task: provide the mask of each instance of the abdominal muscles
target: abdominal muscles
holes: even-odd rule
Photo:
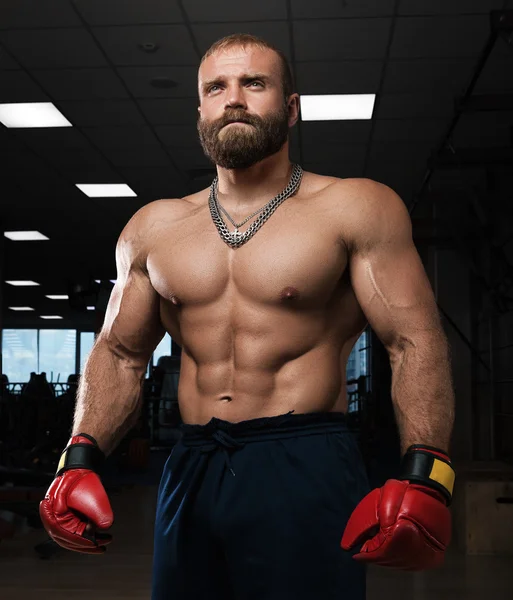
[[[203,424],[215,417],[235,422],[248,419],[283,414],[292,410],[296,413],[327,411],[345,411],[345,391],[341,389],[344,376],[341,359],[347,340],[347,329],[338,309],[334,312],[325,306],[310,310],[298,310],[286,305],[292,291],[288,287],[281,297],[285,305],[261,307],[250,302],[225,303],[217,302],[209,307],[190,307],[182,313],[180,321],[182,358],[179,392],[180,411],[184,422]],[[225,310],[227,306],[233,307],[230,313]]]

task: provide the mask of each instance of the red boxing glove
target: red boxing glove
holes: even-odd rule
[[[105,458],[94,439],[84,433],[72,437],[60,460],[56,476],[40,505],[40,517],[47,532],[56,543],[69,550],[90,554],[103,554],[106,550],[105,546],[112,541],[112,536],[101,532],[110,528],[113,522],[113,512],[106,492],[98,475],[94,471]]]
[[[451,540],[451,515],[449,509],[454,482],[454,475],[449,458],[440,450],[426,446],[417,445],[409,448],[403,460],[402,472],[399,480],[392,479],[387,481],[382,488],[377,488],[364,497],[354,510],[346,526],[341,543],[343,550],[349,550],[357,544],[363,543],[361,549],[353,558],[358,561],[412,571],[433,568],[442,564],[445,551]]]

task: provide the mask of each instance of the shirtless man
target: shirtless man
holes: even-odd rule
[[[199,68],[199,136],[205,152],[217,166],[218,178],[210,188],[185,198],[152,202],[135,213],[120,236],[116,252],[118,274],[104,322],[82,376],[71,440],[62,455],[56,477],[40,507],[47,532],[61,545],[77,552],[104,553],[114,515],[96,470],[139,416],[142,385],[149,359],[166,331],[183,347],[179,392],[183,434],[166,463],[158,495],[152,599],[364,599],[366,562],[406,569],[425,569],[439,565],[450,539],[450,502],[454,475],[448,455],[454,408],[447,347],[433,295],[411,237],[411,225],[404,204],[390,188],[369,180],[341,179],[304,172],[289,162],[288,131],[298,120],[299,102],[285,57],[270,45],[252,36],[236,35],[217,42],[206,54]],[[393,373],[392,394],[402,444],[402,476],[371,492],[358,447],[346,424],[345,364],[351,349],[368,321],[389,351]]]

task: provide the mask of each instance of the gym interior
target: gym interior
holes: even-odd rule
[[[396,598],[398,592],[409,600],[504,600],[513,598],[513,124],[513,2],[505,0],[276,0],[253,3],[195,0],[2,0],[0,7],[0,150],[2,157],[0,213],[1,343],[0,454],[0,597],[5,600],[149,598],[156,495],[163,465],[181,434],[177,398],[182,348],[167,334],[148,363],[140,419],[106,461],[102,477],[116,516],[112,531],[115,541],[103,557],[67,552],[50,539],[41,525],[38,509],[69,438],[80,377],[101,326],[116,278],[115,249],[119,234],[136,210],[155,199],[185,196],[209,186],[216,171],[203,153],[197,138],[197,68],[202,55],[215,40],[237,31],[258,35],[279,47],[289,59],[300,96],[363,95],[356,108],[372,105],[368,114],[302,116],[290,135],[291,160],[316,173],[343,178],[364,177],[384,183],[397,192],[409,209],[415,244],[428,274],[450,346],[456,405],[451,455],[456,475],[452,512],[454,536],[443,566],[433,571],[414,573],[369,567],[368,600]],[[354,346],[347,364],[348,420],[358,439],[371,482],[380,486],[399,469],[399,441],[391,398],[391,371],[387,352],[373,331],[368,327]],[[48,111],[51,123],[20,122],[12,109],[24,107]]]

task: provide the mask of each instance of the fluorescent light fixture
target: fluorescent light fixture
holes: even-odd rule
[[[136,193],[126,184],[75,184],[79,189],[90,198],[101,197],[137,197]]]
[[[115,285],[117,281],[118,280],[110,280],[112,284],[113,283]]]
[[[46,295],[47,298],[54,300],[65,300],[69,299],[69,296],[67,295]]]
[[[42,103],[18,103],[0,104],[0,121],[8,128],[42,128],[65,127],[72,127],[72,125],[60,112],[52,103],[40,102]]]
[[[41,315],[40,318],[45,319],[52,320],[59,319],[63,319],[63,317],[61,316],[53,315],[49,315],[45,316]]]
[[[7,281],[4,283],[18,287],[39,286],[40,284],[33,281],[28,281],[20,280],[18,281],[15,280],[11,281]]]
[[[300,97],[301,116],[303,121],[342,120],[362,120],[371,119],[375,101],[375,94],[348,94],[344,95],[306,95]]]
[[[9,307],[8,306],[9,310],[18,311],[34,311],[34,308],[28,307]]]
[[[31,241],[48,240],[50,239],[37,231],[8,231],[4,233],[5,237],[13,241]]]
[[[95,309],[95,307],[93,306],[89,306],[88,305],[87,310],[92,311],[96,310]]]

